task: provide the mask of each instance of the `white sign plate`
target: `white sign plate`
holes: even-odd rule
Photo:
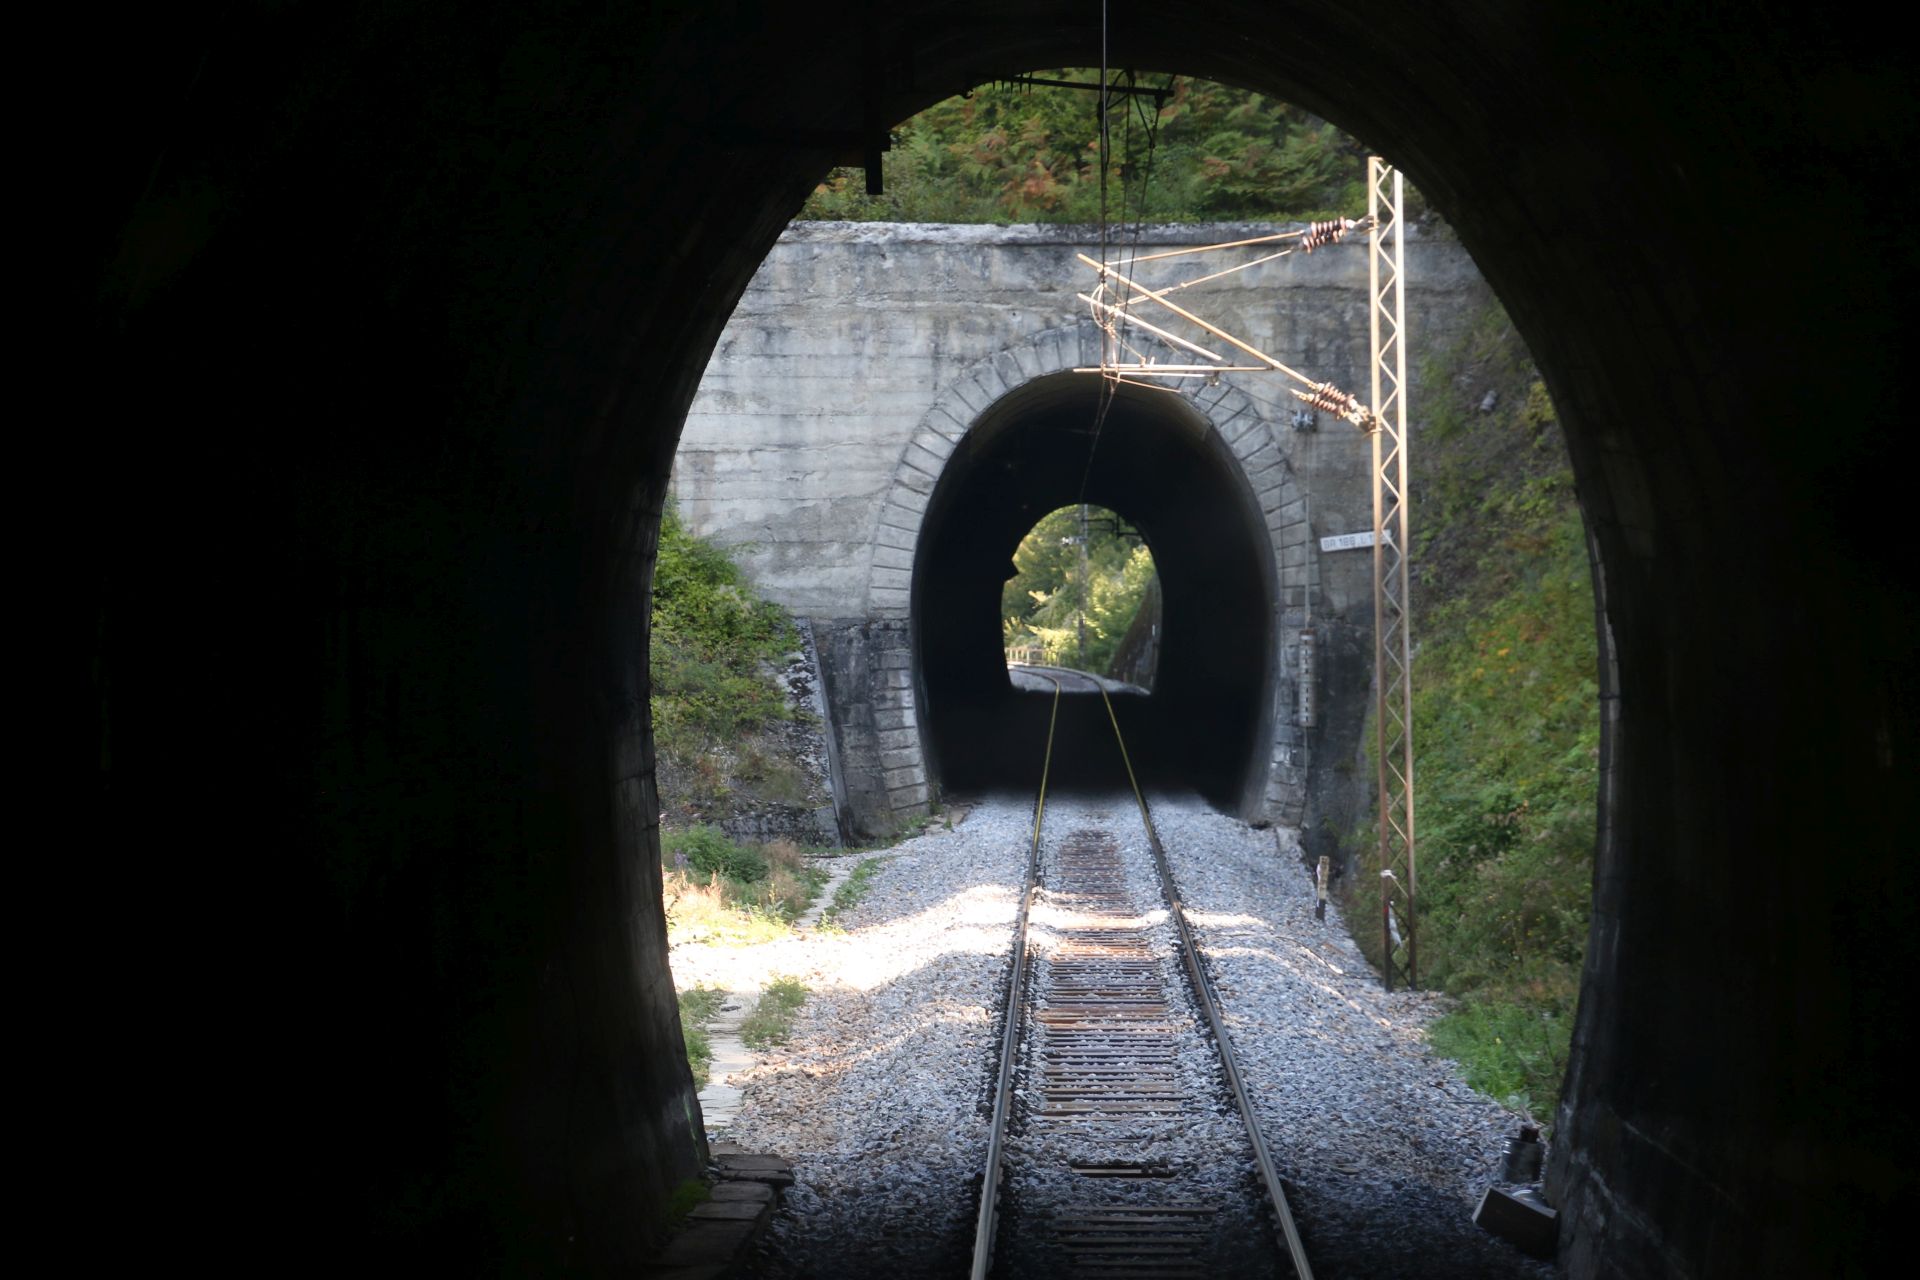
[[[1375,536],[1372,530],[1362,532],[1325,536],[1320,539],[1320,547],[1322,551],[1328,552],[1351,549],[1370,548],[1375,545]],[[1391,546],[1391,536],[1387,540]]]

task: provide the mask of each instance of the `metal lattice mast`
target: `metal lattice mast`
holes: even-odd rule
[[[1175,390],[1165,383],[1198,380],[1215,385],[1223,374],[1277,372],[1297,384],[1290,393],[1312,410],[1336,415],[1370,436],[1373,462],[1373,551],[1375,616],[1375,674],[1384,983],[1417,983],[1415,840],[1413,782],[1406,385],[1402,176],[1378,157],[1368,158],[1369,216],[1364,222],[1343,218],[1309,223],[1304,229],[1130,257],[1125,273],[1112,262],[1075,255],[1099,275],[1095,293],[1078,295],[1103,333],[1101,364],[1075,370],[1163,392]],[[1371,335],[1371,405],[1329,381],[1315,380],[1173,300],[1184,290],[1291,255],[1333,245],[1361,226],[1368,228]],[[1141,265],[1220,251],[1276,246],[1244,262],[1151,288],[1133,276]],[[1163,323],[1184,324],[1197,333],[1186,337],[1140,318],[1152,308]],[[1149,346],[1155,340],[1178,353],[1164,361]]]
[[[1414,817],[1408,512],[1402,175],[1378,157],[1369,157],[1371,368],[1373,495],[1376,719],[1384,981],[1390,990],[1400,977],[1409,986],[1417,981],[1416,918],[1416,850]]]

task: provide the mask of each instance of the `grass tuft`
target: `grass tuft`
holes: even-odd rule
[[[726,992],[704,987],[696,987],[679,994],[678,1001],[682,1033],[696,1090],[704,1088],[709,1081],[712,1056],[711,1043],[705,1025],[719,1010],[726,998]]]
[[[821,928],[830,931],[843,930],[839,917],[857,905],[867,894],[873,878],[884,861],[880,857],[863,858],[844,882],[840,885],[827,909],[822,913]]]
[[[774,978],[767,984],[756,1007],[741,1023],[740,1034],[743,1044],[756,1049],[763,1049],[786,1042],[790,1035],[795,1015],[811,993],[799,978],[784,976]]]
[[[693,1209],[711,1199],[711,1188],[706,1182],[696,1179],[688,1179],[679,1184],[669,1196],[662,1215],[665,1232],[670,1233],[678,1229],[683,1225]]]

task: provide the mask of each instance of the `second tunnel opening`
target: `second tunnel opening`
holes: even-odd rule
[[[948,793],[1031,787],[1038,781],[1053,695],[1016,687],[1007,670],[1000,602],[1019,543],[1043,516],[1063,506],[1085,502],[1110,509],[1145,536],[1161,581],[1162,630],[1152,694],[1116,695],[1113,701],[1143,786],[1190,788],[1225,810],[1247,813],[1257,803],[1266,780],[1276,669],[1276,592],[1272,545],[1258,501],[1230,448],[1195,406],[1175,395],[1121,385],[1106,390],[1098,378],[1065,373],[1030,381],[987,408],[954,451],[929,499],[914,564],[911,625],[922,737],[932,781]],[[1105,705],[1084,681],[1069,681],[1061,701],[1051,784],[1071,788],[1109,788],[1122,776]]]

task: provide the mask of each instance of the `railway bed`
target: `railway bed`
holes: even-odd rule
[[[980,1263],[981,1170],[997,1170],[984,1272],[996,1276],[1295,1275],[1209,1016],[1194,994],[1217,981],[1247,1098],[1280,1166],[1318,1280],[1544,1280],[1554,1272],[1473,1228],[1467,1216],[1515,1122],[1426,1047],[1420,1029],[1442,1002],[1421,992],[1383,992],[1340,925],[1316,920],[1293,833],[1252,831],[1190,795],[1169,792],[1148,805],[1129,789],[1122,762],[1116,787],[1102,794],[982,795],[955,829],[919,836],[887,854],[869,900],[848,917],[846,934],[772,944],[775,968],[819,975],[792,1042],[757,1071],[730,1137],[792,1158],[798,1180],[750,1268],[762,1280],[871,1276],[958,1277]],[[1048,1021],[1005,1018],[1012,968],[1022,994],[1040,995]],[[1101,705],[1089,679],[1053,671],[1087,713]],[[1161,862],[1195,904],[1185,920],[1162,888]],[[1179,920],[1207,947],[1207,966],[1176,944]],[[1135,1053],[1100,1049],[1098,1039],[1129,1036]],[[1118,1104],[1105,1119],[1093,1112],[1099,1098]],[[996,1087],[1006,1059],[1014,1087]]]
[[[1310,1277],[1311,1273],[1275,1170],[1257,1128],[1145,800],[1134,781],[1119,723],[1110,708],[1113,777],[1131,792],[1133,806],[1047,803],[1053,748],[1051,733],[1036,804],[1028,883],[1020,918],[972,1270],[973,1277],[1127,1276]],[[1077,673],[1042,671],[1059,696],[1076,679],[1107,698],[1099,683]]]

